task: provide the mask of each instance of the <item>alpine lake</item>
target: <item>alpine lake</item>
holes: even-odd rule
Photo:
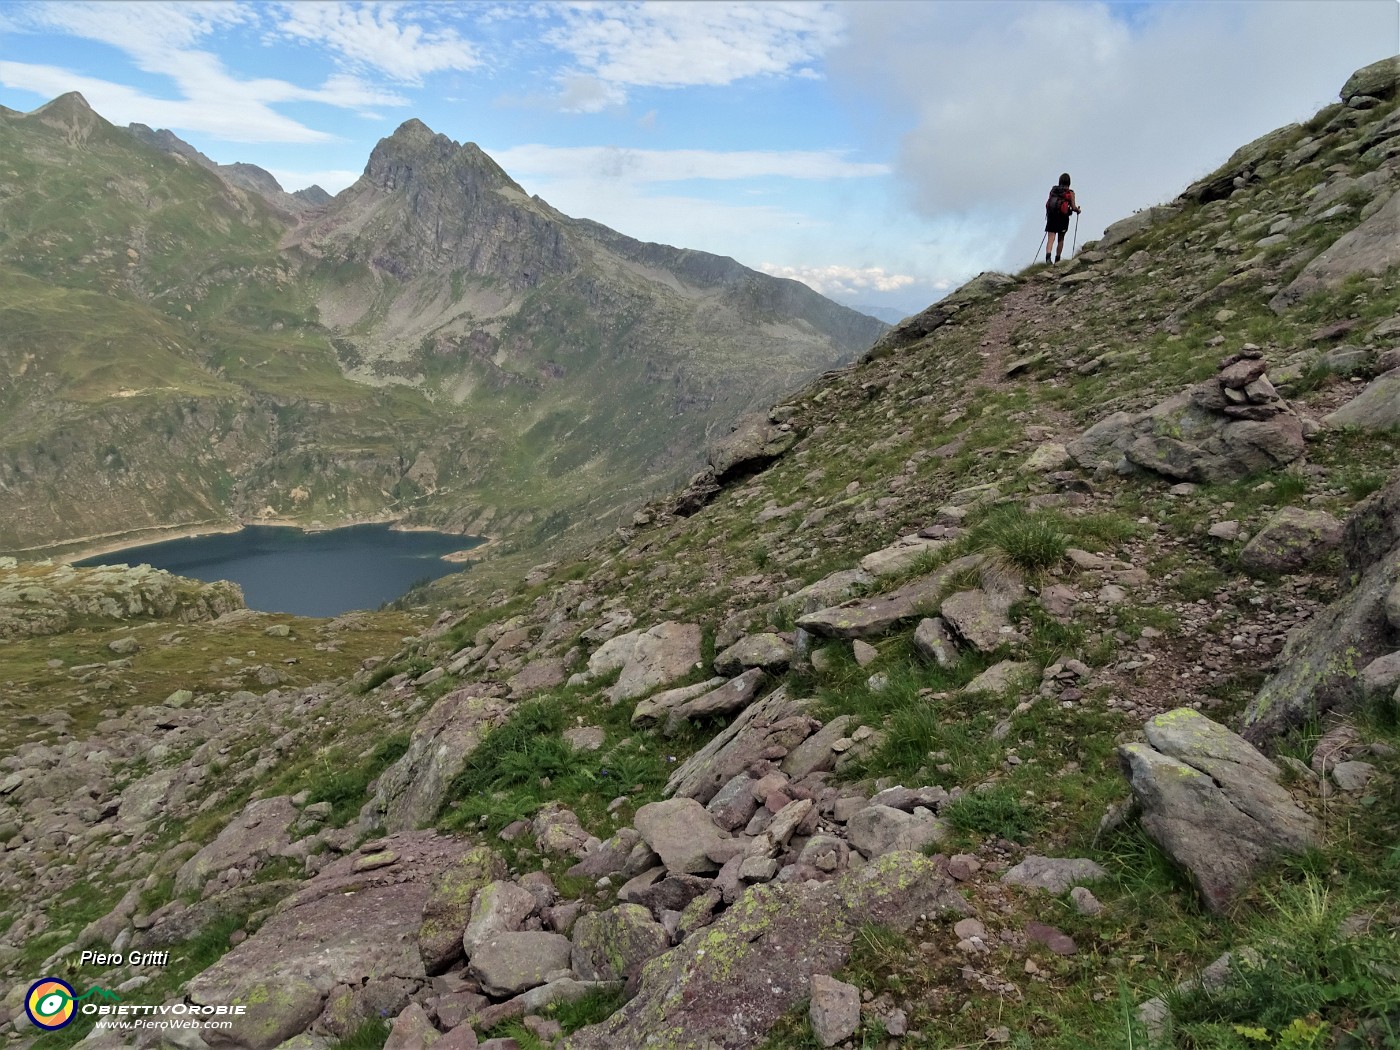
[[[73,563],[79,566],[143,564],[202,581],[229,580],[241,585],[249,609],[326,618],[356,609],[375,609],[402,596],[414,586],[463,569],[464,565],[444,560],[444,556],[468,550],[485,542],[483,538],[424,531],[395,531],[387,524],[367,524],[317,531],[279,526],[248,526],[238,532],[177,539],[103,554]]]

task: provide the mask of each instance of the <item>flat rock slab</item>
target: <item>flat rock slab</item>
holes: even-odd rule
[[[885,805],[868,805],[853,816],[847,826],[847,837],[851,846],[870,859],[899,851],[917,851],[941,841],[948,835],[949,825],[926,810],[909,813]]]
[[[853,938],[862,925],[873,922],[905,931],[926,916],[931,922],[964,916],[969,908],[931,858],[912,853],[893,853],[829,882],[817,884],[762,883],[749,889],[715,923],[688,936],[681,945],[644,966],[637,996],[606,1020],[573,1033],[562,1044],[564,1050],[618,1050],[623,1047],[665,1046],[668,1050],[747,1050],[760,1044],[780,1017],[811,995],[811,976],[836,972],[849,960]]]
[[[980,566],[982,559],[976,555],[969,555],[915,580],[886,595],[869,599],[860,599],[805,615],[797,619],[797,626],[823,637],[850,639],[881,637],[903,622],[933,612],[942,596],[947,581],[960,572]]]
[[[1308,263],[1295,279],[1269,302],[1270,307],[1279,313],[1312,293],[1339,287],[1348,276],[1357,273],[1381,273],[1400,262],[1400,192],[1392,194],[1382,207],[1357,227],[1344,235]]]
[[[1001,879],[1003,883],[1044,890],[1055,895],[1062,894],[1076,886],[1108,877],[1107,871],[1091,860],[1083,858],[1054,858],[1032,855],[1003,874]]]
[[[242,812],[221,831],[217,837],[183,864],[177,873],[175,881],[176,892],[183,894],[201,889],[209,876],[231,866],[241,865],[256,857],[265,858],[285,848],[291,841],[289,829],[300,814],[286,795],[250,801]]]
[[[1181,708],[1150,719],[1145,727],[1147,742],[1123,745],[1118,750],[1120,762],[1142,810],[1142,825],[1165,852],[1191,875],[1208,909],[1218,914],[1226,911],[1236,895],[1248,886],[1256,870],[1280,853],[1300,853],[1319,842],[1318,822],[1295,804],[1290,793],[1278,784],[1279,769],[1242,738],[1191,709]]]
[[[877,578],[901,574],[913,568],[920,557],[944,547],[947,541],[911,535],[903,537],[891,546],[867,555],[859,561],[860,570]]]
[[[391,836],[381,847],[399,853],[403,860],[394,866],[356,874],[354,853],[333,861],[302,890],[283,901],[261,928],[186,985],[189,1000],[202,1005],[243,1004],[249,1008],[245,1015],[232,1018],[233,1028],[219,1035],[225,1044],[256,1050],[267,1050],[305,1030],[321,1013],[328,995],[339,986],[361,987],[368,981],[402,980],[418,982],[427,978],[417,939],[433,878],[463,856],[464,844],[426,832]]]

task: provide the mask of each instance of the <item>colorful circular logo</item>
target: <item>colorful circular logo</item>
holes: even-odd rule
[[[69,984],[57,978],[47,977],[39,980],[30,987],[25,1002],[26,1014],[36,1026],[46,1030],[55,1030],[63,1028],[73,1020],[75,1012],[75,991]]]

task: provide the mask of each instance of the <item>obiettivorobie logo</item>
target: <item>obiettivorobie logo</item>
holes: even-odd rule
[[[32,984],[25,999],[25,1007],[28,1017],[37,1027],[51,1031],[60,1029],[72,1022],[77,1013],[77,1004],[93,997],[120,1002],[120,997],[110,990],[95,986],[79,996],[67,982],[53,977],[44,977]]]

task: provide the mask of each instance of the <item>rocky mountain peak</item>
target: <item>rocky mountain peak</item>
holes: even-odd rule
[[[72,144],[82,143],[99,127],[108,126],[107,122],[92,109],[82,94],[75,91],[61,95],[26,115],[36,118],[43,123],[63,132]]]

